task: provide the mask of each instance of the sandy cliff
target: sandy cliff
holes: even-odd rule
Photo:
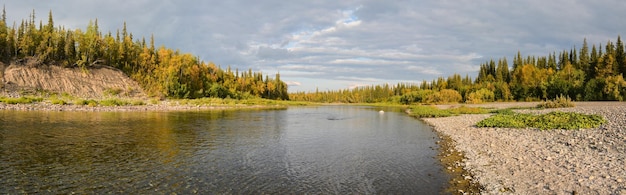
[[[75,68],[66,68],[55,66],[39,65],[29,61],[22,63],[18,62],[14,62],[9,65],[0,62],[0,70],[2,77],[0,81],[0,92],[10,96],[26,93],[34,93],[43,91],[55,93],[67,93],[73,96],[87,98],[101,98],[107,95],[114,95],[126,97],[144,97],[146,96],[139,85],[119,70],[106,66],[95,66],[87,69]]]

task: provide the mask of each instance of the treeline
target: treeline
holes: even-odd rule
[[[580,51],[575,48],[562,51],[558,53],[554,52],[545,56],[530,56],[522,57],[520,52],[513,58],[511,70],[507,59],[491,60],[481,64],[477,77],[473,81],[469,76],[461,77],[458,73],[446,78],[440,77],[429,82],[425,81],[418,85],[402,84],[392,87],[387,85],[362,87],[351,90],[344,90],[308,93],[299,92],[290,95],[290,99],[324,102],[345,102],[358,103],[391,102],[408,104],[415,103],[436,103],[459,102],[477,103],[495,101],[531,101],[553,99],[560,95],[567,96],[578,101],[593,101],[616,100],[621,101],[626,99],[626,82],[624,78],[626,71],[626,56],[624,43],[618,35],[616,43],[609,41],[604,45],[592,45],[590,50],[586,38]]]
[[[48,15],[48,21],[45,25],[41,20],[37,25],[34,10],[28,20],[23,20],[18,24],[14,22],[10,28],[7,24],[6,17],[6,12],[3,8],[0,24],[0,59],[3,63],[34,61],[40,64],[82,68],[86,70],[91,67],[104,65],[119,69],[140,84],[149,95],[162,97],[185,98],[215,97],[224,98],[228,97],[235,98],[261,97],[271,99],[288,99],[287,86],[280,78],[279,74],[272,78],[251,70],[239,72],[236,68],[234,72],[229,66],[226,71],[212,63],[207,63],[192,55],[163,47],[155,48],[153,36],[147,44],[145,38],[134,39],[133,34],[128,32],[125,23],[122,30],[117,30],[114,34],[110,32],[103,34],[99,29],[97,20],[90,22],[85,30],[78,29],[70,30],[63,27],[55,27],[51,11]]]

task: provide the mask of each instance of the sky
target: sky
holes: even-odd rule
[[[509,0],[505,1],[487,0],[442,0],[438,1],[416,0],[371,1],[365,0],[296,0],[292,1],[278,0],[251,1],[247,0],[118,0],[96,1],[74,0],[0,0],[5,7],[8,23],[28,18],[34,9],[37,21],[47,22],[48,11],[52,11],[55,25],[73,29],[78,28],[85,29],[90,20],[97,20],[101,31],[115,33],[126,21],[128,30],[137,38],[154,36],[156,44],[193,54],[205,62],[212,62],[224,68],[259,71],[272,77],[277,73],[289,86],[289,92],[304,92],[345,89],[370,85],[405,83],[420,83],[456,73],[476,77],[480,64],[492,59],[507,58],[510,65],[515,54],[544,56],[550,53],[579,48],[586,37],[589,44],[605,45],[607,41],[616,41],[617,36],[626,31],[626,3],[620,0]]]

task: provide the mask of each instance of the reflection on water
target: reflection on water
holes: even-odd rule
[[[155,112],[92,113],[82,112],[38,112],[0,111],[0,193],[34,193],[38,192],[69,193],[179,193],[283,193],[343,194],[384,193],[438,193],[447,180],[434,158],[436,154],[433,134],[428,127],[417,121],[400,113],[388,112],[381,114],[374,110],[360,107],[315,107],[311,108],[290,108],[286,110],[256,111]]]

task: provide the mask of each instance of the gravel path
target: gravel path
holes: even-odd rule
[[[473,180],[479,182],[484,188],[483,194],[626,194],[626,103],[618,102],[576,102],[576,107],[572,108],[549,109],[543,110],[530,110],[524,112],[547,112],[555,110],[568,111],[602,115],[608,122],[598,128],[577,130],[551,130],[543,131],[535,129],[477,128],[474,124],[490,115],[466,115],[443,118],[423,118],[437,131],[452,138],[456,143],[456,149],[464,152],[466,157],[460,164],[474,176]],[[498,103],[477,105],[483,107],[526,107],[528,103]]]

